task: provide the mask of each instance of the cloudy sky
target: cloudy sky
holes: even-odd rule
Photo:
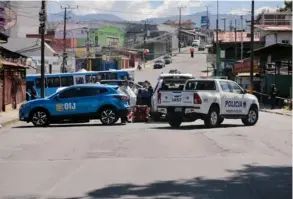
[[[183,6],[182,14],[186,15],[189,14],[194,14],[198,12],[207,11],[205,6],[209,6],[209,11],[216,14],[216,1],[200,0],[187,0],[175,1],[171,0],[157,1],[138,0],[128,1],[115,1],[111,0],[103,1],[83,1],[77,0],[69,1],[55,0],[50,2],[48,6],[48,13],[55,13],[61,11],[60,7],[62,6],[69,5],[74,8],[74,7],[78,6],[78,9],[73,9],[74,12],[81,15],[86,14],[101,13],[114,14],[126,20],[139,20],[147,18],[156,17],[161,17],[173,15],[178,15],[178,6]],[[251,1],[223,1],[219,0],[219,13],[232,14],[249,14],[251,6]],[[255,0],[255,9],[257,14],[264,9],[276,10],[279,7],[283,6],[283,1],[265,1]]]

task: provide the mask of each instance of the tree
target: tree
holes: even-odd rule
[[[286,0],[284,2],[284,7],[279,9],[280,12],[290,12],[288,11],[292,12],[292,1],[288,0],[290,1],[286,1]]]

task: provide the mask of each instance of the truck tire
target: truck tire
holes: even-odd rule
[[[210,109],[208,115],[207,113],[205,120],[204,118],[204,123],[207,128],[214,128],[219,126],[220,117],[219,115],[219,111],[218,107],[214,106],[213,105]]]
[[[224,119],[225,118],[220,117],[219,120],[219,125],[221,125],[223,123]]]
[[[173,128],[176,128],[180,127],[180,126],[182,122],[182,118],[180,117],[170,117],[169,119],[168,117],[168,121],[169,125]]]
[[[246,126],[253,126],[257,123],[259,115],[258,110],[256,107],[251,107],[249,111],[248,110],[248,115],[244,118],[241,119],[243,124]]]

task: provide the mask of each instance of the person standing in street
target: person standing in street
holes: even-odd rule
[[[277,89],[275,85],[276,84],[272,84],[271,86],[271,90],[269,94],[269,98],[271,103],[271,109],[274,109],[276,105],[276,101]]]
[[[194,47],[191,47],[190,50],[191,58],[195,57],[194,56]]]

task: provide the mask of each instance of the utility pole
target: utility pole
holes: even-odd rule
[[[181,34],[182,24],[181,23],[182,9],[186,8],[184,6],[180,6],[179,8],[178,6],[179,12],[179,35],[178,33],[179,37],[178,35],[178,40],[179,54],[181,50]]]
[[[90,30],[86,29],[87,36],[86,43],[87,57],[87,70],[90,70],[91,72],[90,65],[90,58],[89,60],[90,54],[90,45],[89,41],[90,43],[89,35],[89,31]]]
[[[206,25],[206,43],[208,40],[207,39],[209,35],[209,7],[212,7],[210,6],[205,6],[207,10],[206,11],[206,16],[207,20]]]
[[[147,46],[146,44],[147,36],[148,36],[147,33],[148,33],[147,26],[148,26],[150,22],[147,18],[144,22],[144,30],[143,28],[144,32],[143,30],[144,34],[144,38],[143,53],[144,67],[145,68],[146,61],[146,57],[145,52],[144,52]]]
[[[232,20],[230,20],[230,22],[229,29],[231,33],[233,30]]]
[[[67,10],[69,9],[73,9],[69,6],[63,7],[61,5],[61,9],[64,9],[64,14],[63,35],[63,56],[62,69],[62,73],[65,73],[66,71],[67,60],[66,45],[66,34],[67,36],[66,30],[67,18],[68,20],[67,15]],[[77,5],[76,10],[78,7]]]
[[[235,59],[237,62],[237,21],[235,18],[235,25],[234,29],[235,39]]]
[[[222,19],[224,22],[224,32],[226,32],[226,18]]]
[[[240,16],[241,22],[241,60],[243,60],[243,16],[242,15]]]
[[[45,96],[45,33],[46,25],[45,27],[46,19],[46,4],[45,0],[42,0],[41,5],[41,9],[39,15],[40,26],[41,42],[41,98],[44,98]]]
[[[250,75],[251,93],[253,90],[253,81],[254,65],[254,8],[255,10],[254,5],[254,0],[252,0],[251,5],[251,42],[250,46],[251,44],[250,50],[251,48],[250,61]]]
[[[217,71],[217,75],[218,77],[220,73],[219,69],[220,71],[220,55],[219,42],[218,38],[219,30],[219,4],[218,0],[217,1],[217,12],[216,27],[216,65]]]

